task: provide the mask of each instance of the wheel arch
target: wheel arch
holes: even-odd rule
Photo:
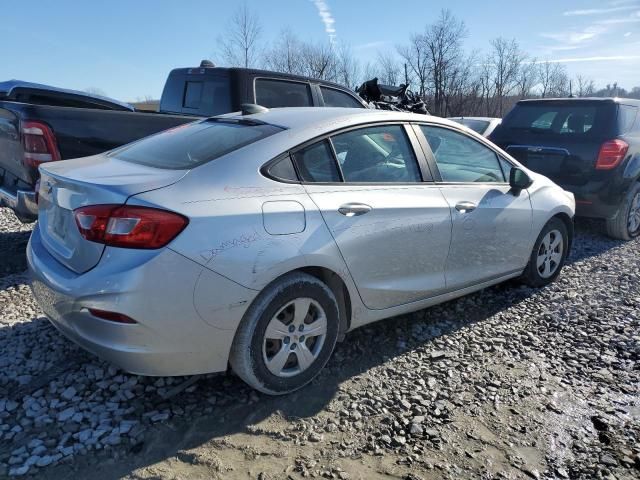
[[[567,213],[563,212],[559,212],[554,215],[550,219],[556,218],[563,222],[567,230],[568,239],[567,252],[567,257],[570,253],[572,248],[574,237],[574,224],[573,220]]]
[[[351,297],[348,288],[346,284],[339,274],[328,268],[317,266],[306,266],[293,271],[299,271],[310,275],[325,283],[331,289],[335,296],[338,303],[340,317],[339,340],[343,339],[344,335],[351,327],[352,308]]]

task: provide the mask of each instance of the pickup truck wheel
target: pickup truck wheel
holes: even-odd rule
[[[288,275],[266,287],[248,309],[239,325],[230,354],[229,361],[234,372],[243,380],[257,390],[270,395],[286,394],[302,387],[312,380],[322,369],[332,354],[338,336],[339,318],[338,304],[331,289],[317,278],[301,272],[296,272]]]
[[[636,182],[629,190],[625,196],[615,217],[611,219],[607,219],[606,224],[607,234],[613,238],[627,241],[640,236],[640,182]]]
[[[552,218],[544,227],[540,233],[534,245],[528,264],[520,278],[523,282],[533,287],[541,287],[551,283],[558,277],[566,259],[568,247],[568,236],[567,229],[564,223],[557,218]]]

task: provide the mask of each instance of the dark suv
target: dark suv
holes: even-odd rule
[[[548,177],[565,189],[574,193],[576,200],[576,215],[606,219],[607,234],[615,238],[629,240],[640,235],[640,129],[639,100],[612,98],[569,98],[563,99],[524,100],[517,103],[489,138],[527,167]]]

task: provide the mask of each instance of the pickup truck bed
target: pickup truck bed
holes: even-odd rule
[[[60,159],[68,159],[93,155],[178,125],[193,121],[198,118],[191,116],[86,108],[77,108],[29,104],[10,101],[0,101],[0,202],[13,209],[21,220],[33,220],[37,215],[34,187],[37,180],[37,165],[25,161],[24,134],[24,126],[32,119],[49,127],[53,134]]]

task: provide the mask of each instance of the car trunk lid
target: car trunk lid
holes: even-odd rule
[[[127,162],[105,155],[97,156],[48,164],[40,168],[41,178],[39,194],[39,227],[44,246],[60,263],[77,273],[83,273],[94,267],[99,261],[104,249],[104,245],[86,240],[80,233],[74,217],[74,210],[82,206],[104,204],[125,204],[128,198],[132,195],[164,187],[176,182],[186,174],[186,170],[166,170]]]

